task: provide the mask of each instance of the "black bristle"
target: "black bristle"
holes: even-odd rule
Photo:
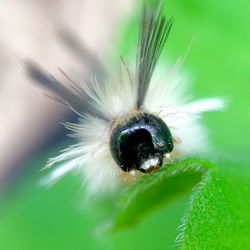
[[[74,111],[81,116],[84,117],[85,114],[89,114],[99,118],[108,122],[111,120],[98,110],[96,109],[91,105],[93,101],[91,99],[83,90],[79,85],[72,80],[65,73],[61,71],[61,72],[70,83],[66,84],[62,83],[52,76],[46,73],[38,66],[35,63],[27,61],[26,66],[27,72],[30,77],[39,83],[53,91],[57,95],[61,98],[59,101],[64,104],[70,107]]]
[[[141,24],[138,44],[137,61],[137,76],[138,82],[137,105],[138,110],[143,104],[150,81],[155,67],[158,60],[167,40],[170,31],[173,23],[173,18],[168,19],[162,14],[161,9],[161,4],[156,4],[152,7],[145,3],[142,13]]]

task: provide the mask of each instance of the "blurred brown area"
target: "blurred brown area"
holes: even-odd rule
[[[105,62],[105,54],[114,36],[114,32],[124,19],[132,10],[132,0],[75,0],[71,1],[63,0],[56,0],[52,1],[46,0],[5,0],[0,2],[0,27],[1,31],[0,40],[0,189],[3,185],[16,170],[20,171],[27,159],[53,139],[61,127],[58,123],[70,115],[69,110],[62,105],[50,99],[43,94],[45,90],[28,78],[25,72],[24,60],[29,59],[36,61],[49,73],[62,80],[62,76],[57,69],[61,68],[65,72],[75,72],[86,80],[90,74],[96,74],[99,67],[95,67],[96,62]],[[65,47],[65,41],[72,44],[73,50]],[[77,40],[75,44],[73,36],[70,42],[70,34],[76,34]],[[84,53],[81,48],[92,52],[84,57]],[[67,33],[63,33],[58,31],[71,31]],[[82,47],[76,47],[82,42]]]

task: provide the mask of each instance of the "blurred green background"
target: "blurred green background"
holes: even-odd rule
[[[180,55],[184,55],[194,36],[194,42],[183,66],[183,70],[189,74],[193,83],[193,94],[195,98],[214,96],[227,97],[229,104],[225,111],[206,114],[204,119],[209,131],[211,140],[218,155],[230,155],[238,157],[248,157],[249,148],[250,122],[249,106],[250,88],[250,34],[249,30],[250,20],[250,3],[245,0],[234,1],[196,0],[177,0],[173,1],[165,1],[165,9],[167,14],[174,17],[174,25],[163,55],[172,63]],[[51,148],[27,167],[27,173],[24,173],[25,179],[20,183],[13,184],[12,191],[4,198],[0,199],[0,249],[5,250],[86,249],[177,249],[175,239],[178,234],[178,227],[182,222],[182,216],[188,204],[188,196],[182,198],[165,207],[161,207],[138,224],[132,227],[114,234],[102,234],[97,218],[102,208],[95,209],[85,206],[80,177],[75,174],[68,175],[50,189],[42,188],[37,185],[38,181],[45,173],[37,170],[45,164],[47,158],[56,154],[65,145],[60,145],[56,148]],[[136,36],[137,30],[134,25],[136,21],[132,20],[124,29],[125,30],[119,54],[126,56],[136,42]]]

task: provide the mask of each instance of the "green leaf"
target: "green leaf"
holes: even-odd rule
[[[179,240],[182,245],[182,249],[240,249],[249,249],[250,243],[250,215],[249,211],[250,207],[250,177],[249,164],[225,163],[221,163],[218,169],[210,172],[196,188],[191,199],[190,206],[186,214]]]
[[[144,176],[127,189],[125,191],[121,196],[121,200],[119,201],[113,221],[112,229],[116,230],[134,224],[153,210],[165,203],[170,202],[189,192],[197,183],[201,181],[203,175],[209,170],[213,168],[213,164],[206,160],[198,158],[187,159],[181,160],[161,168],[160,170],[148,175]]]

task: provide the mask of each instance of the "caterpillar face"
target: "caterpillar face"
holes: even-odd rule
[[[139,113],[136,115],[123,121],[112,130],[110,141],[110,150],[113,158],[117,164],[124,171],[128,172],[134,169],[146,173],[159,168],[162,164],[164,156],[173,150],[173,139],[170,130],[163,120],[153,114],[143,113]]]

